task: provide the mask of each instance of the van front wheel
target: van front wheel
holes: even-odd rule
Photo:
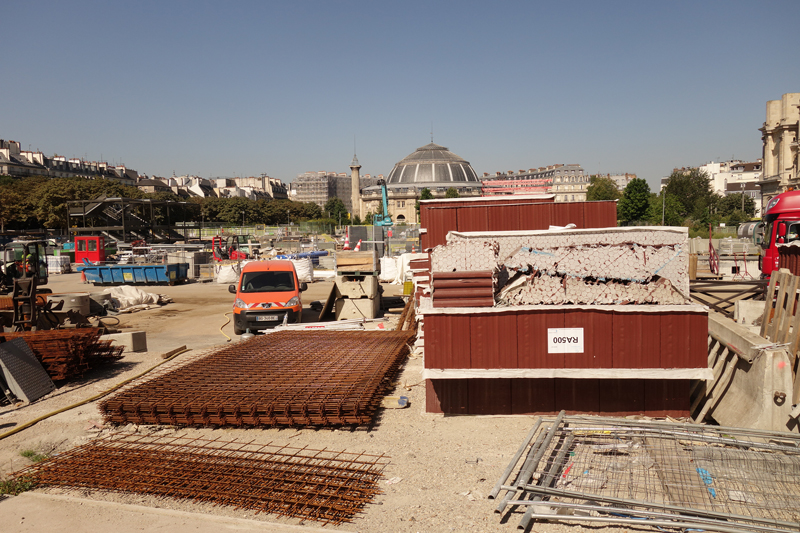
[[[244,331],[234,326],[234,334],[237,335],[241,335],[245,332]]]

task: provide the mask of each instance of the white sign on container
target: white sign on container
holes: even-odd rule
[[[548,353],[584,353],[584,328],[548,328]]]

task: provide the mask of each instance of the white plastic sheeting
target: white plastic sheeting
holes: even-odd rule
[[[397,257],[397,274],[395,278],[392,282],[394,284],[402,284],[405,280],[406,274],[409,270],[409,261],[416,259],[428,259],[428,253],[406,253]]]
[[[311,258],[304,258],[302,259],[297,259],[291,260],[296,270],[299,282],[303,282],[312,283],[314,280],[314,276],[313,263]]]
[[[234,263],[216,265],[215,270],[215,282],[221,284],[233,284],[238,283],[241,271],[241,268],[246,262]]]
[[[381,268],[379,278],[379,282],[394,282],[397,277],[398,270],[397,265],[399,258],[391,257],[380,257]]]
[[[156,294],[148,293],[136,287],[128,285],[122,285],[105,289],[103,293],[110,295],[112,303],[115,309],[120,310],[124,310],[157,304],[160,297]]]

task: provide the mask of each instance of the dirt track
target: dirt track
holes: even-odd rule
[[[353,430],[295,429],[161,429],[162,433],[219,436],[303,446],[390,455],[391,461],[383,474],[392,484],[382,484],[383,493],[354,522],[330,530],[374,532],[459,531],[515,531],[521,512],[503,520],[493,512],[496,502],[486,497],[530,428],[532,417],[448,417],[424,413],[425,390],[421,378],[422,358],[409,358],[393,394],[409,396],[409,408],[384,410],[373,427]],[[47,397],[23,408],[0,407],[0,432],[93,395],[162,361],[159,354],[185,344],[195,353],[228,343],[219,330],[231,308],[232,297],[226,287],[210,283],[145,288],[150,292],[169,294],[175,302],[163,307],[120,316],[120,328],[147,331],[148,353],[127,353],[124,359],[106,370],[94,372],[81,381],[66,384]],[[64,412],[0,442],[0,476],[27,466],[31,462],[19,454],[23,449],[56,454],[113,430],[104,427],[95,402]],[[128,504],[296,525],[299,521],[210,506],[151,497],[83,491],[51,491],[46,492]],[[81,284],[79,274],[52,277],[50,285],[54,292],[97,292],[101,289]],[[325,300],[332,282],[316,282],[302,295],[305,308],[312,300]],[[576,526],[552,524],[535,526],[535,531],[578,531]],[[59,512],[81,513],[80,505],[59,506]],[[306,308],[303,320],[314,321],[317,313]],[[3,527],[3,531],[34,531],[20,524],[18,529]],[[397,314],[386,317],[387,328],[397,322]],[[384,285],[388,295],[400,287]],[[222,330],[233,337],[231,323]],[[320,524],[306,522],[310,528]],[[1,516],[5,502],[0,501]],[[139,431],[153,431],[142,426]],[[86,532],[94,529],[87,523]]]

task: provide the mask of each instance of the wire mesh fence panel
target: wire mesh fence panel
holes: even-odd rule
[[[559,420],[543,422],[525,445],[524,451],[510,466],[493,495],[506,491],[497,512],[524,512],[519,527],[527,527],[531,519],[544,519],[558,512],[559,520],[607,521],[615,524],[628,519],[633,523],[680,527],[705,527],[719,531],[797,531],[800,526],[800,447],[800,436],[751,430],[616,419],[562,416]]]

